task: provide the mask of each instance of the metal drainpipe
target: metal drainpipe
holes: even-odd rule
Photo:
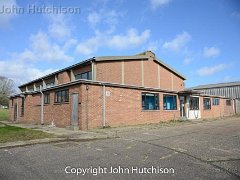
[[[103,113],[103,117],[102,118],[103,120],[102,125],[104,129],[106,126],[106,98],[105,85],[103,85],[103,108],[102,109]]]
[[[40,86],[41,100],[41,125],[45,124],[44,123],[44,117],[43,119],[44,116],[44,112],[43,114],[44,108],[43,110],[44,100],[44,95],[42,91],[42,86]]]

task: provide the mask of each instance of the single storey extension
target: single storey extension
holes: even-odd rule
[[[136,55],[128,56],[108,56],[94,57],[27,83],[19,86],[21,93],[10,97],[9,106],[10,120],[22,123],[43,124],[52,124],[61,127],[71,127],[83,130],[102,127],[151,123],[156,123],[164,121],[183,119],[193,119],[219,117],[233,115],[235,111],[234,108],[234,100],[219,96],[204,95],[197,91],[193,90],[184,90],[184,82],[186,78],[181,74],[158,58],[152,51],[147,51]]]

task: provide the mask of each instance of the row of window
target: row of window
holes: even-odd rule
[[[60,103],[69,102],[69,90],[67,89],[63,89],[65,90],[60,90],[55,92],[55,98],[54,102],[56,103]],[[44,104],[50,104],[50,93],[45,93],[44,96]]]
[[[92,71],[88,71],[88,72],[81,73],[79,74],[75,74],[75,80],[83,79],[92,80]],[[55,82],[53,81],[46,83],[46,88],[49,88],[55,86]],[[27,89],[29,90],[28,91],[32,92],[33,90],[34,92],[34,88],[32,87]],[[39,91],[40,89],[40,85],[36,86],[36,91]]]
[[[190,110],[199,110],[199,98],[197,97],[191,97],[189,102]],[[210,98],[203,98],[203,106],[205,110],[210,109],[211,109],[211,102]],[[215,106],[219,105],[220,104],[220,100],[217,98],[213,98],[212,101],[212,105]],[[231,105],[231,100],[226,100],[226,105]]]
[[[159,104],[159,94],[149,93],[142,93],[142,109],[145,110],[158,110],[160,109]],[[163,95],[163,109],[166,110],[177,110],[177,99],[175,95]]]

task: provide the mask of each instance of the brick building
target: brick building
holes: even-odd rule
[[[60,127],[78,127],[83,130],[100,127],[152,123],[157,123],[161,121],[166,121],[183,118],[193,119],[226,116],[234,114],[233,100],[222,97],[212,96],[204,96],[196,91],[184,91],[184,83],[185,77],[156,57],[154,53],[150,51],[145,52],[131,56],[110,56],[94,57],[74,65],[19,86],[21,93],[11,97],[9,103],[11,120],[23,123],[46,124],[54,124]]]

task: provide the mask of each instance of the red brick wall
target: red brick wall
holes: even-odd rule
[[[130,85],[142,86],[141,69],[141,61],[124,61],[124,83]]]
[[[160,110],[152,111],[143,111],[142,106],[141,93],[146,91],[139,90],[111,87],[106,87],[106,91],[110,92],[110,96],[106,96],[106,126],[132,125],[137,124],[153,123],[157,123],[161,121],[166,121],[174,119],[178,119],[180,112],[176,110],[171,111],[163,110],[163,93],[159,93],[160,105]],[[102,101],[103,95],[102,86],[90,85],[88,91],[86,89],[86,85],[81,85],[81,90],[82,94],[81,99],[81,128],[85,129],[86,125],[86,116],[88,113],[88,128],[91,129],[91,128],[102,127],[102,105],[103,99]],[[88,92],[88,102],[86,102],[87,96]],[[178,108],[179,106],[179,100],[178,102]],[[158,93],[157,91],[153,93]],[[88,112],[87,114],[87,110],[88,108]]]
[[[124,69],[123,75],[122,72],[122,61],[98,62],[96,64],[96,80],[99,81],[118,83],[122,84],[122,75],[124,76],[124,84],[131,85],[142,86],[142,80],[144,83],[144,87],[148,87],[159,88],[159,83],[161,89],[180,91],[178,90],[184,90],[184,81],[180,77],[173,73],[163,66],[159,65],[157,62],[153,61],[152,56],[147,60],[143,60],[143,62],[140,60],[124,61]],[[142,78],[142,62],[143,64],[143,81]],[[158,77],[158,66],[159,68],[160,77]]]
[[[109,62],[97,62],[96,65],[96,80],[99,81],[110,82],[117,83],[121,83],[122,79],[122,71],[121,62],[117,61],[113,61]]]
[[[91,65],[89,65],[82,67],[78,67],[74,69],[73,68],[73,72],[75,75],[78,74],[86,72],[92,71],[92,69]]]
[[[164,67],[162,66],[160,66],[160,87],[161,89],[165,89],[172,90],[172,73]]]
[[[155,61],[154,63],[153,58],[149,58],[147,61],[143,61],[144,71],[144,86],[147,87],[154,87],[158,88],[159,85],[158,80],[158,66],[159,66]]]
[[[59,73],[58,76],[58,84],[64,84],[70,82],[70,72],[66,71]]]
[[[211,109],[204,110],[203,98],[205,97],[200,97],[201,105],[200,103],[201,108],[200,106],[201,112],[201,118],[205,119],[206,118],[213,118],[227,116],[234,115],[233,104],[233,102],[231,106],[227,106],[226,103],[226,99],[220,98],[218,99],[220,100],[219,105],[213,105],[213,98],[211,97],[207,97],[205,98],[210,98],[211,102]]]

